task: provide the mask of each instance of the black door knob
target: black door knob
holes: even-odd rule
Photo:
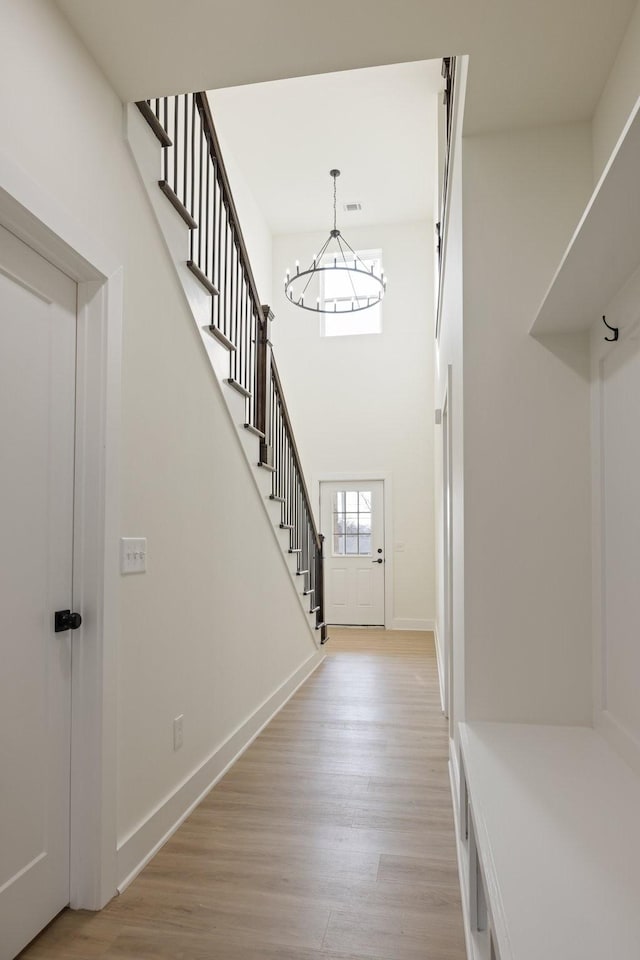
[[[381,564],[383,563],[383,559],[382,558],[378,558],[378,559],[372,561],[372,563],[377,564]]]
[[[54,628],[55,632],[64,632],[70,630],[76,630],[82,625],[82,618],[79,613],[68,610],[55,611]]]

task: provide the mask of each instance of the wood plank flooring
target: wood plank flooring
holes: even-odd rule
[[[447,763],[447,725],[441,714],[433,639],[429,633],[333,628],[325,661],[122,896],[116,898],[99,914],[65,911],[21,955],[20,960],[344,960],[464,960],[465,954]]]

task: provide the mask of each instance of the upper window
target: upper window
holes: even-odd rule
[[[321,336],[336,336],[370,334],[382,333],[382,306],[379,302],[366,309],[356,312],[344,312],[347,305],[356,299],[361,298],[363,303],[372,293],[372,280],[351,271],[334,270],[321,273],[320,296],[322,308],[330,312],[321,314]],[[381,250],[357,251],[357,255],[368,271],[373,267],[375,273],[379,276],[382,269]],[[330,265],[334,262],[333,256],[323,260],[323,265]]]

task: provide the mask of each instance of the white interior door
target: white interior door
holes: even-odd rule
[[[347,625],[384,625],[385,562],[384,541],[384,481],[340,482],[322,482],[321,487],[321,528],[325,538],[325,619],[328,623]]]
[[[0,474],[0,663],[0,960],[9,960],[69,902],[69,801],[70,785],[71,633],[54,631],[54,611],[71,608],[72,570],[75,402],[76,284],[12,235],[0,227],[0,447],[3,465]]]

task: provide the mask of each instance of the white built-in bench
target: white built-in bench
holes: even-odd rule
[[[459,852],[468,937],[473,960],[640,960],[640,779],[608,746],[605,740],[591,728],[489,723],[460,724],[460,804],[458,812]]]

